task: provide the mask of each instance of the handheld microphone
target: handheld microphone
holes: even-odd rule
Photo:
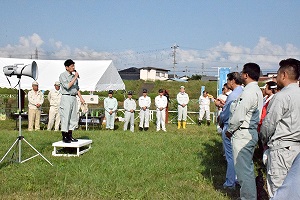
[[[80,78],[79,75],[78,73],[78,78]],[[76,70],[73,71],[76,72]]]

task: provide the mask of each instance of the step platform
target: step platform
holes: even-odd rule
[[[88,151],[91,148],[92,140],[84,139],[78,139],[78,142],[64,143],[63,141],[59,141],[52,144],[52,145],[54,148],[53,152],[52,153],[53,156],[65,156],[69,157],[74,156],[79,156],[84,153]],[[75,148],[70,150],[75,150],[76,148],[76,151],[68,152],[68,153],[61,151],[67,148]]]

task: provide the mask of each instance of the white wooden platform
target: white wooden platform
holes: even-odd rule
[[[64,143],[63,141],[59,141],[52,144],[52,145],[54,148],[53,152],[52,153],[53,156],[68,156],[66,157],[73,156],[79,156],[84,153],[88,151],[91,148],[92,140],[84,139],[78,139],[78,142]],[[75,148],[77,149],[76,154],[69,154],[59,153],[59,150],[60,150],[64,148]],[[80,151],[80,147],[85,147],[83,146],[88,146],[88,148],[81,150]],[[58,148],[59,148],[61,149],[57,149]]]

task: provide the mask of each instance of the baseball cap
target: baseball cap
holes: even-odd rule
[[[60,86],[60,82],[58,81],[56,81],[54,85]]]
[[[108,93],[109,94],[113,94],[113,90],[109,90]]]
[[[266,87],[266,83],[264,86],[260,87],[261,89],[265,89]]]
[[[159,89],[159,93],[163,93],[163,89]]]
[[[185,89],[185,87],[183,86],[181,86],[179,87]]]
[[[147,89],[143,89],[143,93],[147,93]]]
[[[133,94],[132,91],[128,91],[128,95],[132,95]]]
[[[39,85],[37,81],[33,81],[35,82],[32,82],[32,85]]]

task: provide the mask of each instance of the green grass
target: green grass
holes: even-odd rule
[[[222,153],[221,137],[216,132],[214,126],[204,126],[188,125],[186,130],[177,130],[174,124],[167,124],[167,132],[156,132],[152,123],[149,132],[125,132],[121,130],[123,124],[119,123],[116,131],[91,130],[87,131],[79,130],[74,132],[75,137],[93,139],[92,149],[79,157],[51,157],[52,143],[61,139],[60,133],[47,131],[31,132],[26,131],[24,124],[22,133],[26,139],[30,143],[48,159],[53,163],[53,167],[39,156],[22,164],[10,162],[13,150],[0,165],[0,199],[229,199],[238,197],[238,192],[225,191],[221,187],[225,178],[226,163]],[[18,131],[13,131],[15,124],[13,120],[0,121],[1,128],[0,137],[1,146],[0,151],[1,158],[16,139]],[[24,142],[22,142],[22,159],[35,155],[34,151]],[[12,149],[17,152],[17,148]]]

